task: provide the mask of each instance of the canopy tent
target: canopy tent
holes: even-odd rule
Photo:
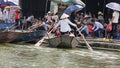
[[[71,3],[73,1],[71,0],[51,0],[54,2],[61,3],[59,2]]]
[[[65,13],[69,15],[74,11],[79,11],[83,9],[83,7],[79,5],[73,5],[69,6],[66,10],[65,8],[64,14]]]
[[[8,4],[6,5],[14,6],[19,5],[19,0],[0,0],[0,4]]]
[[[60,3],[69,3],[73,4],[80,5],[84,7],[85,7],[85,3],[84,3],[80,0],[52,0],[53,2]]]
[[[4,0],[0,0],[0,4],[5,4]]]
[[[4,0],[6,3],[7,1],[12,3],[16,5],[19,5],[19,0]]]

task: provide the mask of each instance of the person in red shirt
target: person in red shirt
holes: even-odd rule
[[[20,11],[18,9],[15,14],[15,18],[16,26],[18,29],[20,26],[20,22],[19,24],[20,20]]]
[[[91,38],[92,36],[93,38],[93,29],[92,31],[93,26],[90,24],[87,25],[88,29],[88,32]]]

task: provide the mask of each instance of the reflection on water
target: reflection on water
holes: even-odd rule
[[[59,49],[55,48],[39,47],[37,48],[35,47],[31,44],[23,45],[7,44],[1,44],[0,47],[0,68],[120,68],[120,53],[118,52],[99,51],[89,52],[89,50],[85,49]]]

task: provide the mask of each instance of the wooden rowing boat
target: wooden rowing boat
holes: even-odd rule
[[[0,41],[1,43],[8,42],[26,42],[33,41],[37,39],[41,39],[39,38],[42,37],[45,35],[46,31],[45,30],[33,31],[17,30],[11,30],[9,31],[4,31],[0,32]]]
[[[49,45],[50,47],[61,48],[71,48],[75,47],[77,43],[76,42],[75,40],[74,42],[74,37],[67,35],[64,35],[60,36],[48,39]]]

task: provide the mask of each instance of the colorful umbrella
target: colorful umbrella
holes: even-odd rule
[[[114,10],[120,11],[120,4],[113,2],[109,3],[106,5],[106,7],[111,9]]]
[[[5,4],[4,0],[0,0],[0,4]]]
[[[70,6],[63,12],[69,15],[74,11],[77,10],[78,11],[83,9],[83,7],[79,5],[72,5]]]

